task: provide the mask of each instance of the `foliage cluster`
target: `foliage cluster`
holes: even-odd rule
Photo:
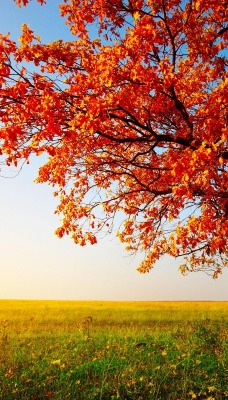
[[[1,317],[0,398],[6,400],[42,400],[46,399],[61,400],[118,400],[185,400],[189,399],[224,400],[228,394],[227,379],[227,303],[159,303],[59,302],[33,302],[1,301]]]
[[[117,213],[122,219],[117,235],[131,253],[141,250],[146,255],[139,268],[140,272],[148,272],[159,258],[166,254],[175,257],[185,256],[185,261],[180,266],[181,272],[207,270],[216,278],[227,264],[228,212],[227,172],[228,150],[228,63],[227,56],[228,34],[228,9],[226,0],[117,0],[65,0],[60,6],[61,15],[76,39],[69,41],[58,40],[47,44],[24,23],[19,46],[7,36],[0,36],[0,153],[8,165],[17,165],[24,160],[28,162],[31,154],[48,154],[49,160],[39,171],[38,182],[47,182],[53,186],[59,202],[56,212],[63,216],[62,223],[56,232],[58,236],[69,235],[77,244],[96,243],[101,231],[111,232]],[[30,0],[14,0],[19,6],[26,5]]]

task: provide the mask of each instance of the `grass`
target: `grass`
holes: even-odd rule
[[[0,300],[0,400],[18,400],[22,399],[39,400],[43,399],[66,400],[114,400],[118,399],[129,400],[180,400],[195,399],[222,400],[228,398],[227,375],[227,331],[228,323],[227,316],[228,302],[106,302],[56,301],[14,301]]]

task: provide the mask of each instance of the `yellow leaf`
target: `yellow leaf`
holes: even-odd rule
[[[201,2],[200,0],[197,0],[195,4],[195,9],[198,10],[200,8]]]
[[[134,20],[137,21],[140,17],[140,13],[138,11],[134,13]]]

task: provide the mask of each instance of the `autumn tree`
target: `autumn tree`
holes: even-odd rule
[[[227,173],[228,151],[228,3],[224,0],[65,0],[60,6],[61,16],[75,37],[72,41],[65,42],[61,40],[46,44],[27,25],[23,25],[19,46],[7,36],[0,37],[0,138],[2,159],[9,165],[15,165],[35,154],[48,154],[48,161],[40,168],[37,182],[46,182],[53,186],[54,195],[60,197],[56,212],[62,216],[62,225],[56,230],[57,236],[70,235],[78,244],[95,243],[100,232],[110,232],[116,227],[115,220],[118,215],[118,230],[117,235],[131,253],[143,250],[145,257],[139,268],[139,272],[148,272],[157,260],[166,254],[185,260],[180,266],[181,272],[204,270],[216,277],[227,264],[228,244],[228,177]],[[26,5],[29,0],[16,0],[19,6]]]

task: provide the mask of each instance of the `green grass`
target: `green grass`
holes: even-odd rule
[[[228,322],[227,318],[228,302],[127,302],[11,301],[2,300],[0,304],[0,399],[7,400],[29,399],[33,400],[50,399],[66,400],[89,399],[106,400],[110,399],[137,400],[178,400],[195,399],[220,400],[228,398],[227,377],[227,332]]]

